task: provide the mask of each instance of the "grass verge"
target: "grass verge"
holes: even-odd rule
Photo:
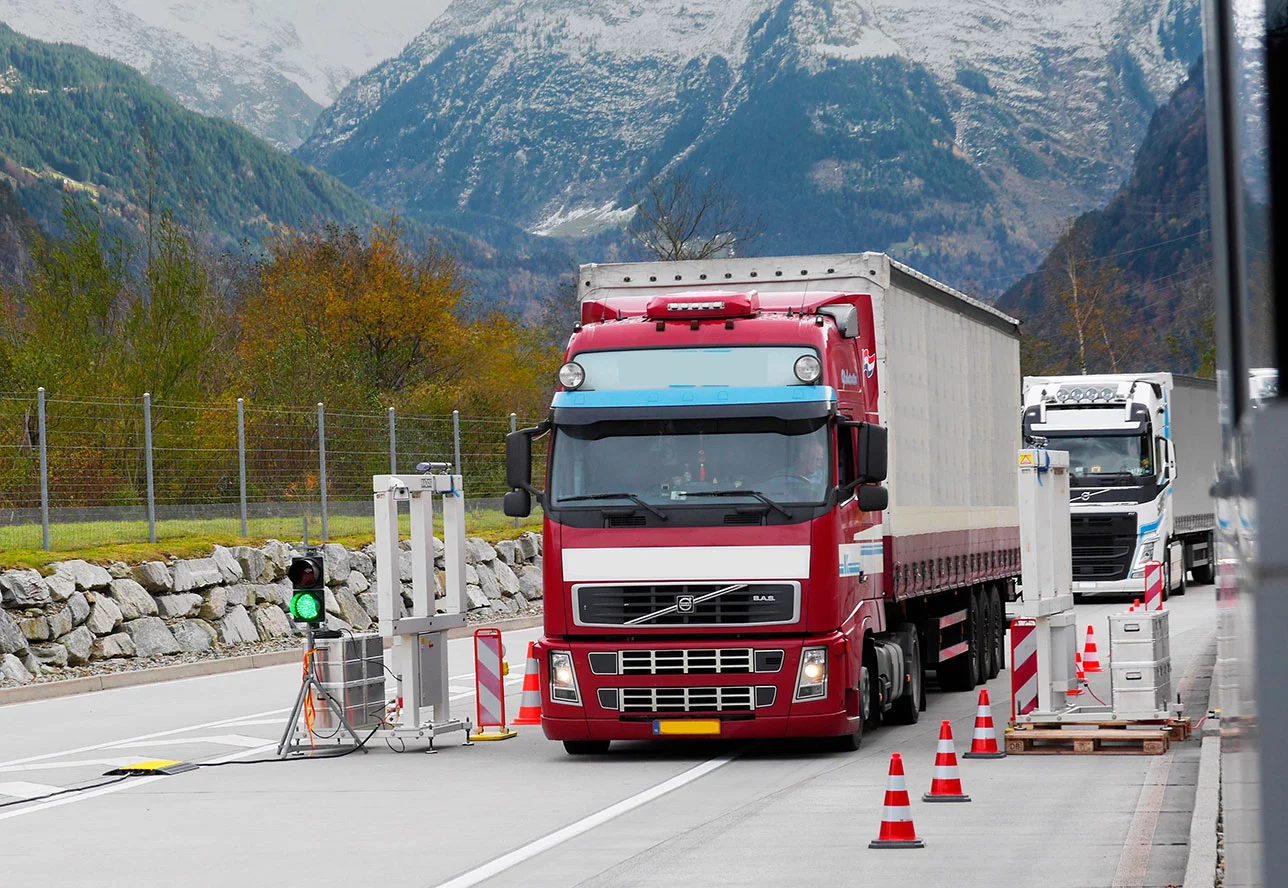
[[[165,560],[173,558],[191,558],[208,556],[215,546],[261,545],[270,537],[298,543],[302,537],[299,525],[290,534],[286,529],[292,525],[282,519],[249,519],[247,537],[241,537],[236,519],[201,519],[157,522],[157,543],[118,541],[147,537],[147,521],[93,522],[51,525],[51,552],[40,548],[40,526],[0,527],[0,568],[32,568],[40,570],[55,562],[78,558],[93,562]],[[515,528],[513,519],[496,510],[479,510],[466,513],[466,534],[492,543],[517,537],[525,531],[541,531],[541,515],[538,509]],[[337,542],[355,549],[374,541],[373,518],[339,515],[328,518],[329,542]],[[400,515],[400,536],[410,537],[409,515]],[[435,534],[442,535],[441,513],[436,513]],[[309,525],[320,530],[320,522]]]

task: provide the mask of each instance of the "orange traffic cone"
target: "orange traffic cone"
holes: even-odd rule
[[[520,708],[518,715],[510,724],[515,725],[541,725],[541,696],[539,686],[539,667],[534,650],[534,642],[529,641]]]
[[[1085,645],[1083,656],[1083,668],[1085,673],[1099,673],[1104,671],[1099,661],[1097,648],[1094,636],[1094,625],[1088,624]]]
[[[931,788],[929,792],[923,795],[923,802],[970,802],[970,797],[963,792],[958,770],[957,759],[953,743],[951,722],[942,720]]]
[[[1139,609],[1141,603],[1139,599],[1134,599],[1133,603],[1129,609],[1129,612],[1133,612]]]
[[[892,753],[887,788],[885,796],[882,821],[878,838],[869,843],[869,848],[924,848],[924,843],[916,834],[910,811],[910,804],[901,757],[899,753]]]
[[[1066,696],[1079,696],[1085,693],[1083,686],[1086,680],[1082,658],[1080,653],[1075,650],[1075,687],[1066,693]]]
[[[1007,754],[999,749],[995,734],[988,693],[986,688],[981,688],[971,748],[968,752],[963,754],[963,758],[1004,758]]]

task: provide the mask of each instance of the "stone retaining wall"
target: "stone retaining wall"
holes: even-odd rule
[[[272,539],[261,547],[216,547],[209,558],[99,566],[78,559],[52,564],[47,577],[34,570],[7,570],[0,574],[0,680],[25,684],[38,675],[101,660],[185,653],[201,654],[221,646],[272,640],[299,633],[287,615],[292,589],[285,573],[297,548]],[[497,618],[513,615],[542,598],[540,535],[531,532],[493,546],[476,537],[466,541],[467,598],[471,613]],[[334,543],[321,546],[325,569],[327,619],[329,628],[369,629],[379,614],[374,590],[375,559],[372,545],[356,551]],[[410,543],[404,540],[399,566],[403,608],[410,607],[411,560]],[[434,538],[437,594],[444,596],[443,544]]]

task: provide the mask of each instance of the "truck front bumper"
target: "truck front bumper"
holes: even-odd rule
[[[859,730],[857,692],[845,688],[848,669],[846,643],[839,634],[813,639],[796,639],[617,642],[573,642],[542,638],[537,647],[541,671],[542,729],[551,740],[739,739],[837,736]],[[828,678],[825,693],[817,699],[795,700],[803,648],[828,648]],[[552,699],[549,671],[549,651],[572,652],[579,701],[574,703]],[[745,657],[753,666],[752,671],[728,665]],[[707,667],[714,652],[722,665],[718,672]],[[682,656],[686,662],[684,667],[667,666]],[[616,653],[617,672],[608,671]],[[656,667],[641,667],[641,662],[658,663]]]

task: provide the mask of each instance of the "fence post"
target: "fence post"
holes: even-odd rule
[[[156,529],[152,433],[151,410],[151,395],[146,391],[143,396],[146,477],[148,528],[148,543],[157,543]]]
[[[42,386],[37,390],[40,481],[42,529],[42,546],[45,551],[49,551],[51,547],[49,517],[48,488],[48,468],[46,438],[46,419],[45,390]]]
[[[241,536],[244,540],[248,535],[247,494],[247,484],[245,442],[244,399],[237,398],[237,434],[239,469],[240,506],[240,532]]]
[[[517,427],[517,416],[513,411],[510,415],[510,432],[512,433],[516,431]],[[514,517],[513,526],[517,529],[520,525],[520,518]]]
[[[389,442],[390,468],[390,475],[397,475],[396,462],[396,436],[395,407],[388,407],[388,414]]]
[[[461,464],[461,452],[460,433],[459,410],[453,410],[453,426],[454,448],[454,473],[464,475]]]
[[[328,510],[325,431],[324,418],[324,404],[318,401],[317,408],[318,435],[319,441],[319,458],[320,476],[319,480],[321,499],[321,539],[324,543],[329,538],[328,531]]]

